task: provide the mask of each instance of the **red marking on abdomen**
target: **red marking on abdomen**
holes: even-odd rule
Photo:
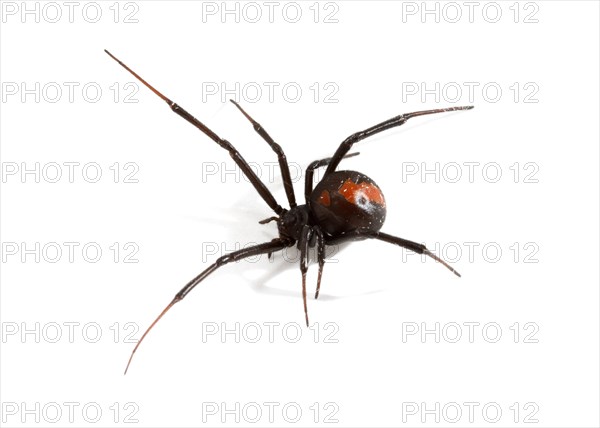
[[[323,205],[328,207],[329,205],[330,207],[330,196],[328,191],[327,190],[323,190],[323,191],[319,197],[318,202]]]
[[[380,205],[385,206],[385,201],[379,188],[373,184],[363,182],[356,184],[351,179],[347,179],[338,191],[347,201],[353,204],[357,204],[358,200],[362,197],[369,201]]]

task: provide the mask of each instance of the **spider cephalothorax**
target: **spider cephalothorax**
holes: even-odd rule
[[[281,239],[289,239],[295,241],[299,240],[304,226],[309,224],[309,213],[307,205],[300,205],[284,211],[277,220],[277,224],[279,235]]]
[[[394,244],[421,254],[425,254],[442,264],[458,276],[458,272],[428,250],[424,245],[380,232],[386,216],[386,205],[382,191],[373,180],[360,172],[343,170],[335,171],[341,161],[358,153],[347,153],[355,143],[385,130],[402,125],[412,117],[474,108],[470,106],[421,111],[399,115],[374,126],[353,134],[342,142],[332,157],[314,161],[307,168],[305,178],[305,205],[297,205],[287,160],[282,149],[257,122],[236,103],[232,101],[252,124],[255,130],[277,154],[289,206],[288,210],[279,205],[272,194],[231,143],[220,137],[192,115],[158,91],[110,53],[104,51],[170,106],[171,110],[189,122],[227,151],[249,180],[262,198],[276,215],[259,222],[263,224],[273,221],[277,222],[279,237],[267,242],[232,252],[219,258],[182,288],[148,328],[135,346],[127,365],[126,372],[133,356],[140,344],[151,329],[172,306],[183,298],[198,284],[219,267],[234,261],[262,254],[269,254],[287,247],[297,245],[300,251],[300,267],[302,275],[302,291],[306,324],[309,325],[306,292],[306,273],[308,269],[308,248],[316,245],[319,269],[315,299],[319,294],[325,255],[325,246],[353,240],[375,239]],[[322,178],[313,190],[314,170],[327,166]]]

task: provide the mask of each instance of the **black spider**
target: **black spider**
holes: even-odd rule
[[[192,124],[227,151],[248,178],[265,202],[277,215],[261,221],[260,224],[277,221],[279,237],[271,241],[236,251],[221,257],[182,288],[144,333],[133,350],[127,365],[126,373],[134,354],[149,331],[174,304],[180,301],[198,284],[218,268],[228,263],[261,254],[268,254],[297,244],[300,251],[300,267],[302,275],[302,291],[306,323],[308,327],[306,288],[306,275],[308,267],[308,248],[316,245],[319,269],[315,298],[318,298],[325,255],[325,246],[337,244],[345,241],[371,238],[385,241],[428,256],[441,263],[458,276],[458,272],[428,250],[424,245],[380,232],[386,216],[386,207],[383,194],[375,182],[365,175],[355,171],[335,171],[341,160],[358,154],[348,154],[353,144],[385,130],[402,125],[412,117],[451,111],[472,109],[474,106],[456,107],[415,112],[397,116],[360,132],[353,134],[343,141],[332,157],[315,161],[308,166],[305,179],[305,204],[297,206],[286,157],[282,149],[257,122],[244,111],[236,102],[231,100],[252,124],[256,132],[267,142],[277,155],[290,208],[286,209],[280,206],[270,192],[231,143],[220,137],[181,107],[162,94],[109,52],[105,52],[168,104],[171,110]],[[322,179],[313,190],[313,177],[315,169],[327,166]]]

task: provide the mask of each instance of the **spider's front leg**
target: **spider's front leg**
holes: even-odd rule
[[[230,100],[252,124],[254,129],[269,145],[277,155],[285,191],[291,209],[297,206],[293,186],[287,159],[284,152],[280,145],[276,143],[263,127],[257,122],[236,102],[234,100]]]
[[[261,197],[276,214],[280,215],[285,211],[277,202],[272,194],[235,147],[228,141],[220,137],[207,126],[176,103],[171,100],[156,89],[130,68],[109,52],[105,50],[107,54],[136,78],[149,89],[164,101],[165,101],[172,111],[184,119],[195,127],[224,149],[228,151],[230,156],[249,180]]]

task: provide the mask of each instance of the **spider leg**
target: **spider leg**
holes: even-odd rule
[[[278,217],[273,216],[262,220],[257,223],[262,224],[267,224],[273,221],[276,221],[280,218]]]
[[[468,110],[473,108],[473,106],[465,106],[461,107],[452,107],[448,108],[422,111],[414,112],[400,115],[380,123],[374,126],[359,132],[353,134],[343,141],[333,156],[325,173],[327,175],[335,171],[341,160],[344,156],[351,148],[353,144],[378,133],[391,128],[403,125],[409,118],[426,115],[461,110]]]
[[[313,181],[314,171],[318,168],[326,166],[331,162],[332,158],[326,158],[314,161],[307,167],[305,177],[305,199],[308,204],[313,188]],[[354,152],[343,156],[343,159],[345,159],[356,156],[360,154],[359,152]]]
[[[146,330],[135,346],[128,361],[125,373],[126,374],[135,353],[146,336],[150,331],[164,315],[168,310],[178,302],[184,299],[189,292],[208,276],[220,267],[229,263],[257,255],[274,252],[289,246],[293,245],[293,241],[289,241],[280,239],[277,239],[270,242],[260,244],[229,253],[219,258],[211,265],[185,285]]]
[[[398,237],[393,236],[382,232],[377,232],[364,229],[359,229],[354,231],[345,233],[337,237],[327,241],[327,245],[331,245],[343,242],[349,240],[356,240],[370,238],[379,240],[397,245],[415,252],[419,254],[424,254],[440,263],[460,278],[462,276],[446,262],[428,250],[425,245],[421,244]]]
[[[224,149],[227,150],[234,161],[241,169],[263,199],[275,213],[280,214],[285,211],[277,202],[272,194],[261,180],[253,171],[247,162],[229,141],[221,138],[209,128],[177,104],[158,91],[131,69],[105,49],[106,53],[134,76],[170,106],[171,110],[186,120],[201,131]]]
[[[306,276],[308,269],[308,253],[309,245],[312,233],[311,227],[304,224],[299,241],[300,257],[300,267],[302,275],[302,292],[306,324],[308,328],[309,322],[307,308],[306,278]]]
[[[323,234],[321,228],[318,226],[313,227],[317,240],[317,256],[319,268],[318,273],[317,286],[315,295],[315,299],[317,299],[319,295],[322,275],[325,259],[325,242]]]
[[[289,167],[285,153],[279,144],[277,144],[261,125],[252,118],[238,103],[233,100],[230,100],[252,124],[254,129],[269,145],[277,155],[286,194],[290,207],[293,208],[297,206],[291,177]]]

